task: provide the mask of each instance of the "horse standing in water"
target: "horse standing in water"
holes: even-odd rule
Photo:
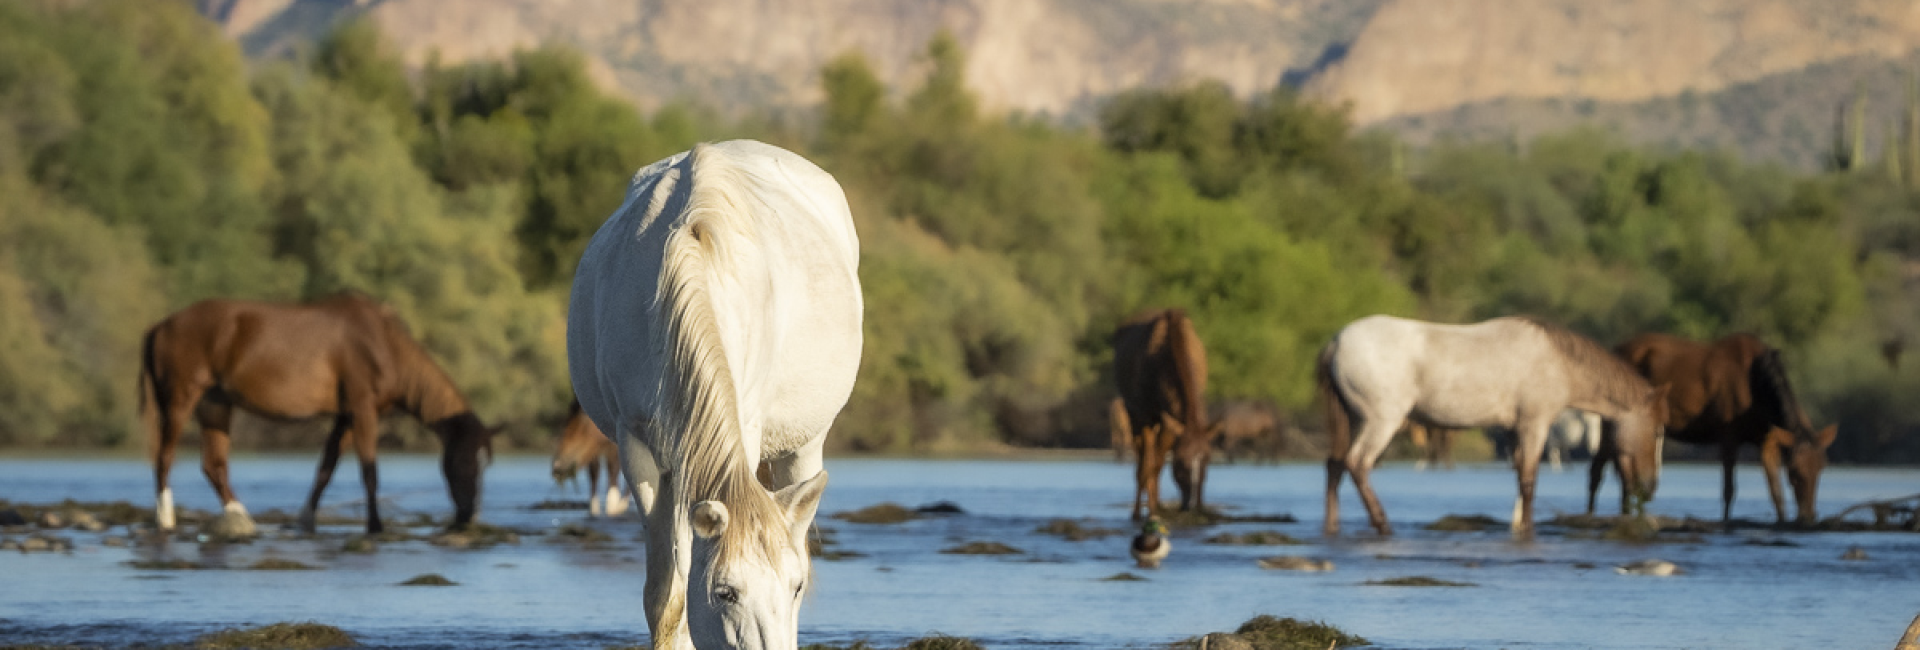
[[[347,292],[302,305],[216,299],[198,302],[164,319],[145,333],[140,381],[142,413],[154,458],[158,526],[170,530],[175,522],[169,475],[175,448],[190,415],[201,424],[203,471],[221,500],[226,516],[252,524],[228,484],[229,435],[235,407],[282,421],[334,415],[312,490],[298,520],[303,531],[314,532],[316,508],[343,450],[351,447],[358,455],[366,498],[369,534],[384,530],[378,513],[376,461],[379,417],[397,408],[413,415],[438,435],[443,445],[442,469],[455,507],[454,526],[465,526],[473,518],[479,498],[481,471],[491,458],[491,430],[482,425],[441,367],[433,361],[390,308],[358,293]]]
[[[862,300],[857,273],[859,245],[846,199],[832,176],[792,152],[745,140],[698,146],[642,169],[631,183],[626,201],[593,235],[574,278],[568,324],[570,372],[580,404],[599,428],[612,433],[647,524],[646,612],[654,648],[796,648],[799,607],[811,569],[805,537],[828,479],[821,462],[825,435],[852,390],[862,346]],[[762,460],[769,464],[772,493],[754,477]]]
[[[589,478],[589,516],[616,516],[626,511],[627,501],[619,489],[618,448],[585,414],[576,399],[570,404],[569,415],[560,435],[552,462],[552,473],[556,481],[572,480],[580,468],[584,467]],[[604,503],[598,487],[603,466],[608,479]]]
[[[1664,334],[1648,333],[1619,345],[1616,352],[1649,380],[1673,386],[1664,420],[1673,439],[1692,444],[1718,444],[1723,465],[1723,521],[1729,520],[1735,493],[1734,471],[1740,446],[1758,446],[1778,523],[1788,521],[1779,478],[1784,450],[1788,477],[1795,493],[1799,522],[1805,524],[1817,521],[1816,500],[1818,481],[1826,463],[1825,453],[1836,437],[1836,426],[1830,425],[1815,433],[1795,396],[1777,352],[1750,334],[1737,334],[1706,344]],[[1596,496],[1604,475],[1605,455],[1596,454],[1590,466],[1588,512],[1594,512]]]
[[[1501,318],[1470,325],[1435,324],[1386,316],[1370,316],[1347,325],[1321,351],[1316,372],[1332,435],[1327,466],[1325,534],[1338,534],[1338,488],[1343,472],[1351,472],[1372,524],[1382,536],[1392,531],[1368,479],[1371,470],[1393,435],[1410,419],[1431,428],[1505,427],[1519,433],[1519,451],[1512,457],[1520,480],[1512,527],[1518,537],[1532,534],[1532,502],[1541,453],[1553,418],[1569,406],[1600,414],[1613,430],[1623,484],[1650,500],[1657,485],[1662,414],[1667,388],[1654,388],[1618,358],[1590,340],[1561,328],[1528,318]]]
[[[1220,433],[1218,425],[1209,425],[1204,395],[1207,371],[1204,347],[1183,309],[1150,310],[1136,315],[1113,334],[1115,376],[1129,425],[1137,463],[1136,492],[1131,518],[1141,520],[1144,504],[1148,514],[1159,509],[1159,476],[1170,452],[1173,456],[1174,479],[1181,493],[1181,510],[1199,510],[1204,506],[1203,491],[1213,439]]]

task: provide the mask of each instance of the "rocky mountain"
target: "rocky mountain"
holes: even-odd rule
[[[646,108],[683,98],[725,110],[811,106],[819,100],[818,69],[845,52],[862,52],[892,88],[911,88],[923,70],[920,54],[933,34],[947,29],[969,53],[968,79],[988,108],[1079,118],[1116,90],[1213,77],[1246,97],[1286,81],[1325,101],[1350,103],[1356,123],[1406,132],[1418,141],[1445,132],[1512,137],[1596,120],[1638,140],[1686,144],[1722,142],[1804,167],[1831,138],[1831,114],[1855,84],[1885,85],[1886,70],[1906,66],[1920,40],[1920,3],[1909,0],[1005,0],[241,0],[198,0],[254,56],[284,55],[347,15],[371,15],[416,64],[435,52],[446,62],[496,56],[541,43],[567,43],[586,54],[597,80]]]
[[[444,62],[499,56],[518,48],[553,42],[570,44],[586,54],[599,79],[645,107],[684,97],[722,108],[809,105],[819,101],[818,72],[824,63],[846,52],[863,52],[886,83],[896,88],[913,86],[922,70],[918,57],[936,32],[947,29],[969,53],[968,77],[987,107],[1059,115],[1081,111],[1116,90],[1203,78],[1219,79],[1248,96],[1272,87],[1289,75],[1305,77],[1329,48],[1336,48],[1356,34],[1379,3],[1375,0],[822,0],[238,0],[200,0],[203,12],[217,19],[256,56],[272,56],[296,47],[341,17],[363,13],[375,19],[415,63],[437,51]]]

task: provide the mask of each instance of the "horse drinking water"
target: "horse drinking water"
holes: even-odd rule
[[[584,466],[589,482],[589,516],[595,517],[602,515],[614,516],[625,512],[628,502],[619,489],[618,448],[586,415],[576,399],[569,405],[569,414],[557,443],[551,469],[556,481],[571,481]],[[604,502],[598,486],[603,467],[608,479]]]
[[[1191,321],[1181,309],[1143,311],[1118,328],[1110,339],[1114,349],[1114,369],[1136,457],[1136,493],[1131,518],[1141,520],[1144,506],[1148,516],[1159,510],[1159,477],[1170,453],[1173,457],[1174,478],[1181,495],[1181,511],[1200,510],[1204,504],[1203,493],[1213,440],[1220,433],[1218,423],[1210,425],[1204,396],[1207,372],[1205,351]]]
[[[1347,325],[1321,350],[1317,372],[1331,437],[1327,467],[1325,532],[1331,536],[1339,531],[1337,492],[1342,472],[1350,472],[1373,526],[1382,536],[1391,534],[1390,524],[1369,483],[1370,471],[1396,431],[1409,419],[1429,427],[1455,428],[1502,427],[1517,431],[1519,450],[1512,456],[1520,481],[1512,528],[1518,537],[1532,534],[1532,502],[1540,458],[1553,418],[1569,406],[1601,415],[1613,431],[1622,481],[1649,500],[1657,486],[1661,412],[1665,412],[1666,387],[1655,388],[1602,346],[1567,330],[1529,318],[1507,317],[1470,325],[1437,324],[1385,316],[1370,316]]]
[[[1817,520],[1816,497],[1819,478],[1826,464],[1825,452],[1837,435],[1833,424],[1815,433],[1789,384],[1778,352],[1750,334],[1734,334],[1707,344],[1663,334],[1643,334],[1620,345],[1616,352],[1649,380],[1674,386],[1664,415],[1666,427],[1674,439],[1696,445],[1711,444],[1719,446],[1723,467],[1723,521],[1729,520],[1735,492],[1734,470],[1741,446],[1757,445],[1778,522],[1786,523],[1787,515],[1779,479],[1783,459],[1796,498],[1799,523],[1810,524]],[[1592,514],[1607,458],[1597,453],[1590,464],[1588,512]]]
[[[384,529],[378,514],[376,461],[379,417],[396,408],[415,416],[440,437],[443,445],[442,469],[455,507],[454,526],[464,526],[472,520],[479,500],[481,470],[489,461],[491,430],[482,425],[441,367],[435,363],[389,307],[361,294],[348,292],[300,305],[216,299],[198,302],[158,322],[145,334],[140,385],[143,418],[154,457],[158,525],[163,529],[173,528],[175,521],[169,475],[175,448],[190,415],[201,424],[203,470],[218,495],[228,518],[246,519],[246,510],[230,489],[227,466],[230,429],[235,407],[274,419],[303,419],[326,415],[335,416],[311,492],[300,516],[301,529],[312,533],[319,501],[343,450],[351,447],[358,455],[367,504],[367,531],[374,534]]]
[[[579,401],[590,418],[615,439],[645,520],[647,540],[646,613],[655,648],[740,648],[790,650],[797,646],[798,607],[811,570],[805,537],[828,479],[821,463],[825,435],[852,390],[862,345],[862,300],[857,273],[859,245],[846,199],[833,177],[794,153],[750,140],[698,146],[640,170],[623,203],[589,242],[574,279],[568,325],[570,372]],[[762,460],[770,464],[772,493],[754,477]]]

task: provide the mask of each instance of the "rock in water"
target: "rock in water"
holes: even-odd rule
[[[224,539],[242,539],[257,536],[258,532],[255,523],[241,503],[235,501],[226,504],[221,515],[207,525],[204,532],[213,537]]]
[[[99,532],[106,529],[106,525],[90,512],[79,510],[72,510],[67,514],[74,528],[89,532]]]

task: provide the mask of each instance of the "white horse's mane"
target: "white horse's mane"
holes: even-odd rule
[[[658,428],[680,434],[664,437],[674,442],[656,453],[676,460],[667,465],[679,468],[681,489],[674,491],[679,502],[664,506],[679,509],[704,500],[716,500],[728,505],[730,521],[716,547],[721,563],[755,553],[768,562],[789,545],[787,516],[753,474],[759,458],[748,458],[743,438],[744,416],[736,377],[726,354],[710,291],[719,273],[745,266],[735,256],[750,250],[756,222],[770,209],[753,191],[761,180],[719,149],[700,144],[688,155],[691,189],[681,226],[669,237],[661,271],[656,313],[666,318],[661,327],[654,327],[653,349],[666,351]]]

